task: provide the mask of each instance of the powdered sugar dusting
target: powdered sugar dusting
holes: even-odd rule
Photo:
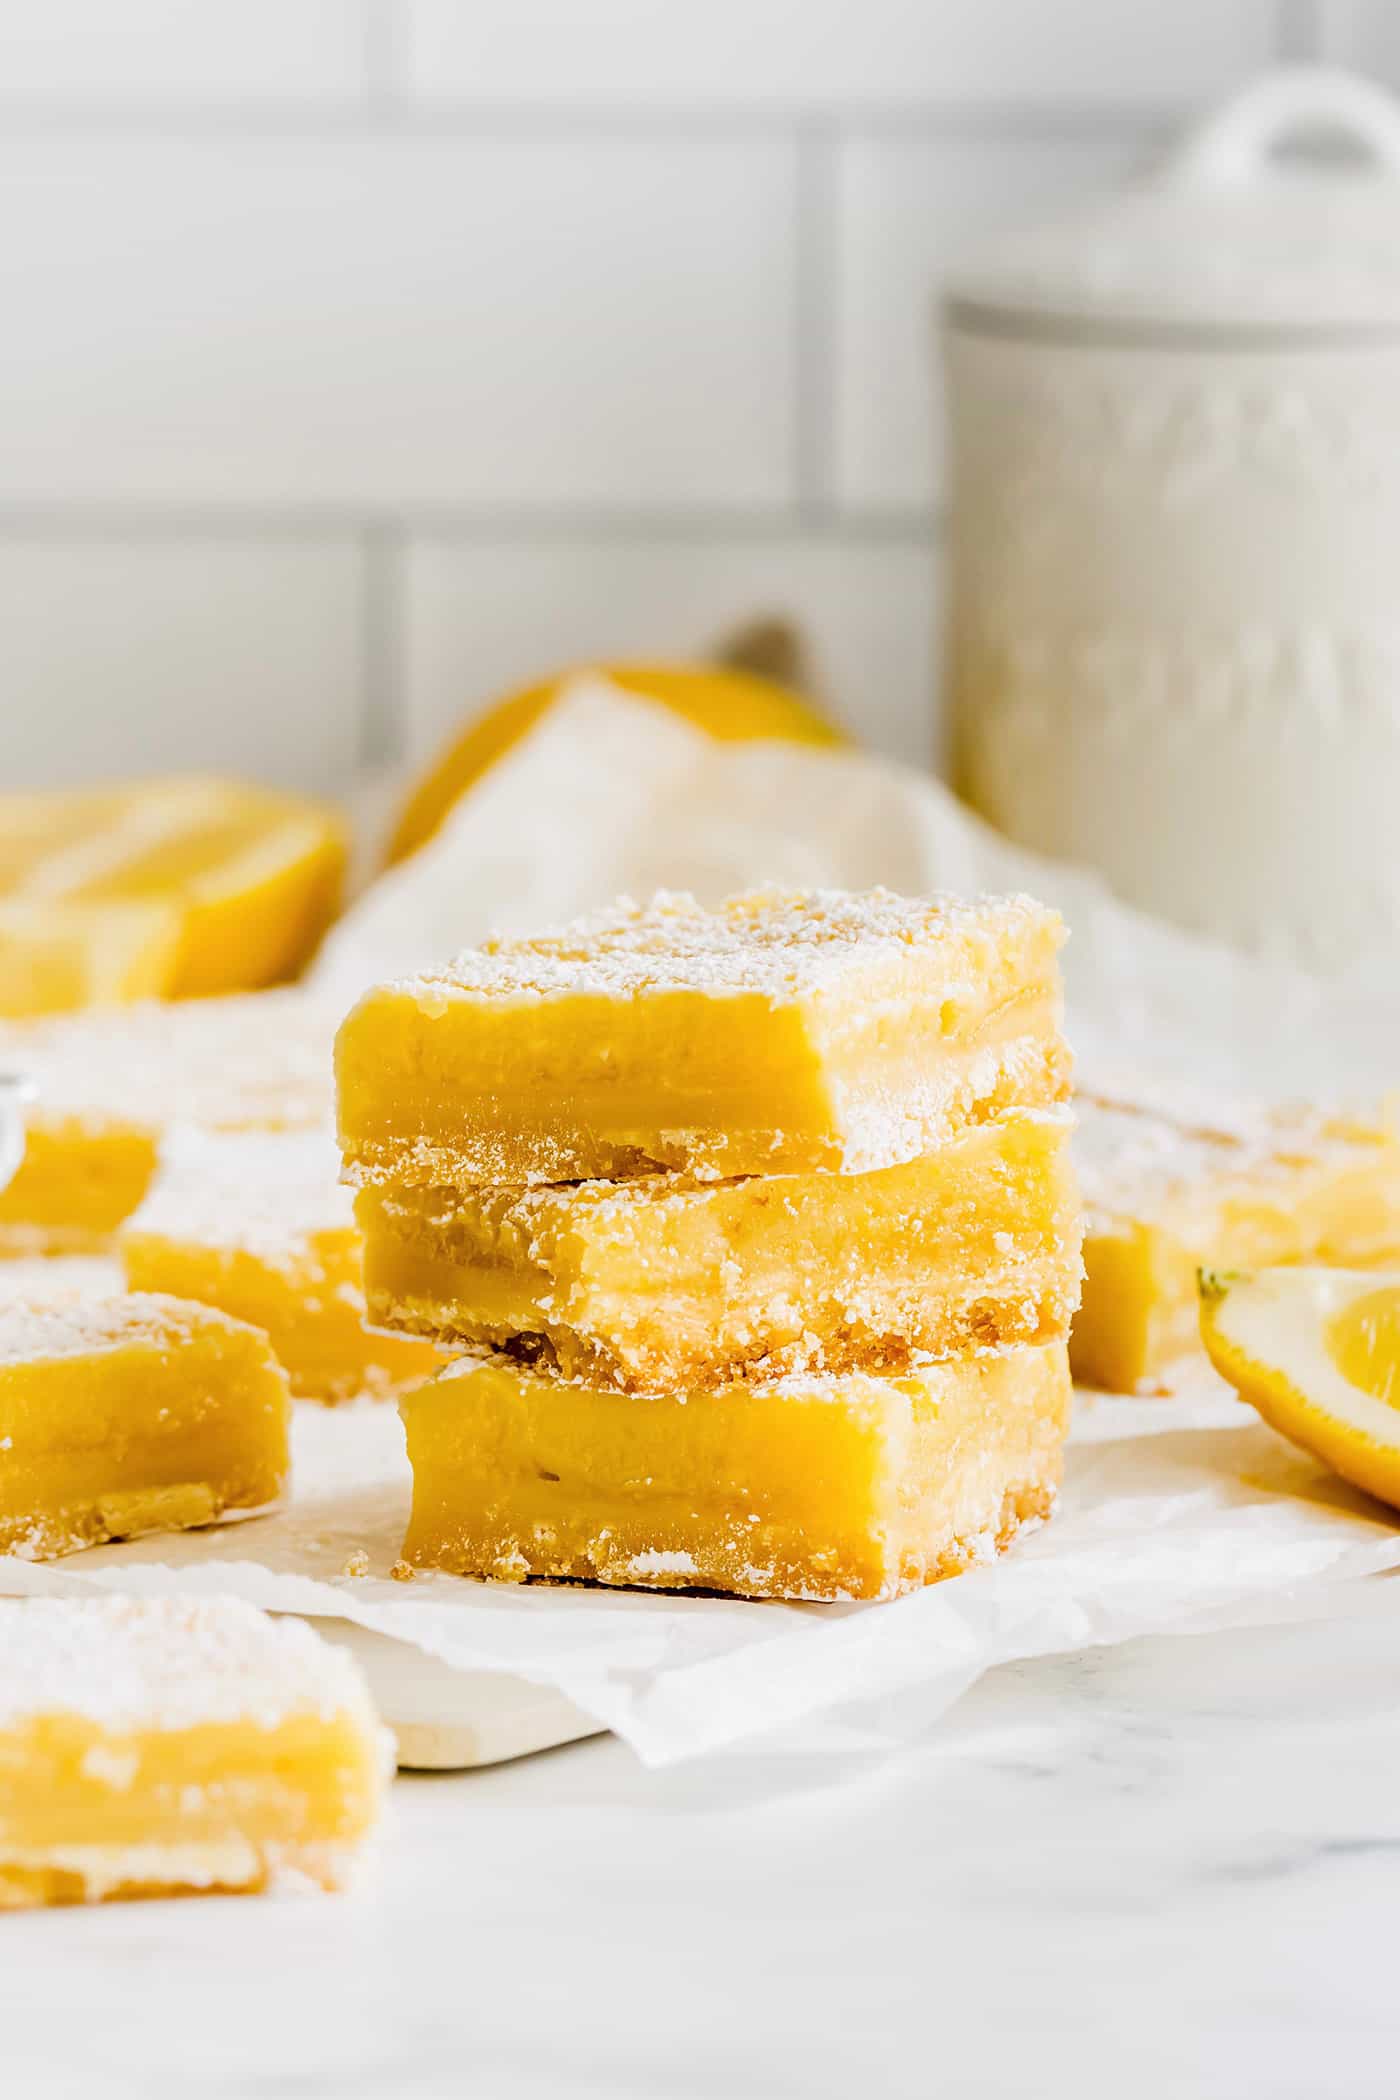
[[[108,1256],[21,1256],[0,1260],[0,1306],[26,1302],[110,1297],[123,1292],[124,1278],[121,1264]]]
[[[97,1300],[59,1293],[51,1297],[0,1304],[0,1370],[59,1357],[79,1356],[136,1345],[162,1350],[180,1346],[204,1330],[249,1331],[214,1309],[154,1293],[130,1293]]]
[[[350,1654],[321,1640],[302,1620],[271,1617],[237,1598],[97,1598],[0,1601],[0,1726],[14,1726],[34,1717],[72,1713],[111,1731],[176,1730],[207,1722],[247,1721],[270,1729],[297,1712],[315,1712],[326,1719],[343,1712],[372,1721],[372,1709],[363,1679]]]
[[[666,1173],[639,1174],[630,1179],[538,1184],[497,1183],[458,1190],[451,1185],[401,1186],[390,1183],[380,1190],[378,1199],[390,1216],[445,1225],[463,1204],[477,1217],[487,1217],[529,1237],[541,1230],[569,1230],[580,1216],[603,1221],[623,1219],[631,1210],[659,1213],[707,1207],[723,1189],[737,1189],[759,1177],[738,1174],[724,1181],[679,1170]],[[1054,1101],[1044,1105],[1006,1107],[993,1112],[984,1119],[987,1128],[1032,1123],[1068,1133],[1076,1120],[1069,1102]],[[802,1176],[789,1173],[764,1178],[761,1185],[793,1217],[799,1215],[794,1200],[807,1186]]]
[[[914,901],[879,888],[860,894],[837,891],[755,891],[728,899],[717,911],[706,910],[688,893],[658,892],[646,906],[625,897],[604,911],[531,938],[500,937],[463,953],[448,967],[396,985],[418,996],[463,994],[631,996],[645,991],[760,992],[775,998],[792,998],[836,980],[855,962],[894,958],[904,951],[950,942],[993,945],[1009,935],[1059,928],[1056,915],[1026,897],[966,899],[946,894]]]
[[[1228,1114],[1192,1122],[1168,1115],[1159,1106],[1079,1096],[1076,1106],[1075,1156],[1086,1208],[1104,1215],[1149,1215],[1165,1201],[1242,1178],[1290,1174],[1301,1160],[1346,1162],[1381,1136],[1380,1126],[1370,1130],[1339,1123],[1311,1110],[1277,1111],[1231,1104]]]
[[[693,1578],[698,1574],[697,1564],[693,1555],[687,1551],[648,1550],[632,1556],[628,1563],[629,1572],[638,1582],[663,1576]]]
[[[967,1122],[985,1120],[1020,1101],[1054,1101],[1070,1091],[1070,1052],[1054,1031],[1026,1033],[964,1054],[950,1053],[928,1067],[920,1079],[896,1089],[856,1091],[853,1086],[836,1086],[844,1138],[841,1165],[845,1172],[872,1171],[913,1158],[956,1137]]]
[[[339,1011],[303,992],[286,990],[215,999],[141,1003],[119,1008],[0,1024],[0,1066],[26,1075],[36,1084],[35,1120],[126,1121],[159,1131],[181,1122],[219,1129],[304,1126],[329,1120],[332,1102],[331,1048]]]
[[[353,1229],[353,1196],[339,1181],[339,1155],[329,1126],[297,1131],[214,1133],[185,1128],[172,1132],[163,1144],[159,1173],[151,1191],[123,1229],[124,1234],[146,1234],[220,1252],[245,1251],[269,1262],[296,1258],[313,1234]]]

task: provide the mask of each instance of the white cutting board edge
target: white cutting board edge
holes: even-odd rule
[[[606,1732],[599,1723],[555,1689],[502,1673],[459,1670],[410,1644],[342,1620],[317,1618],[309,1622],[322,1637],[350,1651],[363,1668],[381,1719],[395,1736],[399,1769],[409,1771],[448,1771],[493,1765]]]

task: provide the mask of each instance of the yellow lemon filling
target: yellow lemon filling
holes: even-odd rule
[[[338,1121],[347,1176],[358,1183],[440,1186],[620,1179],[665,1168],[711,1178],[790,1171],[860,1171],[909,1160],[1006,1107],[1047,1104],[1068,1092],[1068,1055],[1060,1035],[1059,917],[1026,899],[909,900],[879,889],[867,893],[754,891],[706,911],[690,895],[661,893],[645,908],[625,900],[594,917],[534,938],[492,940],[441,970],[371,988],[340,1027],[336,1051]]]
[[[1391,1407],[1400,1407],[1400,1285],[1368,1291],[1333,1317],[1327,1326],[1326,1345],[1340,1373],[1352,1384]]]

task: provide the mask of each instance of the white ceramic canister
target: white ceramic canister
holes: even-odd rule
[[[1203,126],[1151,179],[1054,228],[1004,245],[951,283],[946,309],[951,451],[949,669],[954,778],[972,804],[1018,842],[1097,867],[1124,899],[1182,924],[1331,971],[1400,954],[1400,107],[1371,85],[1326,71],[1272,74]],[[1319,130],[1346,138],[1347,158],[1301,162],[1282,151]]]

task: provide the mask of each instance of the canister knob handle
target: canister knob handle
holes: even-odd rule
[[[1280,147],[1319,130],[1331,131],[1366,153],[1389,175],[1400,175],[1400,102],[1374,83],[1341,70],[1319,67],[1282,68],[1264,76],[1190,132],[1162,170],[1168,182],[1223,184],[1256,179]]]

